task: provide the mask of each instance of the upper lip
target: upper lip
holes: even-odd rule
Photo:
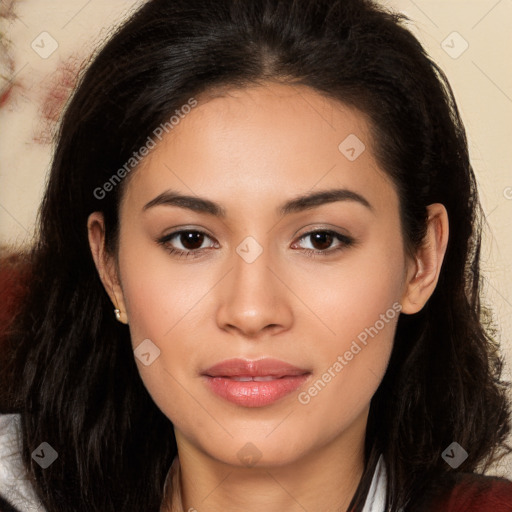
[[[214,377],[225,377],[248,376],[254,377],[261,376],[272,376],[277,378],[287,376],[295,376],[310,373],[308,370],[294,366],[290,364],[280,360],[269,358],[265,358],[257,360],[246,360],[237,358],[226,360],[214,365],[203,372],[203,375]]]

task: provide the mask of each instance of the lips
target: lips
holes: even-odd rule
[[[308,369],[303,369],[276,359],[266,358],[252,361],[240,359],[232,359],[221,362],[205,370],[202,374],[212,377],[265,377],[280,378],[286,376],[295,376],[309,373]]]
[[[226,360],[207,369],[202,374],[209,389],[219,396],[233,403],[247,407],[259,407],[270,404],[291,393],[305,382],[311,374],[309,370],[297,367],[283,361],[275,359],[267,358],[253,361],[238,359]]]

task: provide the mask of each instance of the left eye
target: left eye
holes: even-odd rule
[[[309,248],[304,248],[308,254],[328,254],[345,248],[353,244],[354,240],[352,238],[330,230],[319,230],[307,233],[301,236],[300,240],[310,237],[312,244],[318,245],[317,247]],[[333,248],[329,249],[335,240],[338,240],[339,244]]]

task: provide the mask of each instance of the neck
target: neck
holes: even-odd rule
[[[355,493],[364,469],[364,428],[361,435],[340,437],[288,465],[255,467],[233,466],[207,456],[201,451],[193,449],[190,445],[181,450],[178,442],[179,459],[174,466],[169,483],[173,494],[169,491],[165,501],[168,505],[161,512],[171,512],[233,512],[241,510],[248,512],[303,512],[307,510],[314,510],[318,512],[346,511]]]

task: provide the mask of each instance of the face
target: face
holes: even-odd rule
[[[141,378],[158,407],[173,423],[180,448],[191,447],[219,461],[240,466],[248,456],[270,465],[288,464],[348,436],[362,438],[370,402],[385,372],[410,268],[401,232],[397,191],[374,157],[368,124],[363,114],[304,87],[268,84],[227,93],[198,103],[151,153],[128,181],[120,210],[120,235],[118,253],[119,290],[114,298],[125,312],[132,339]]]

